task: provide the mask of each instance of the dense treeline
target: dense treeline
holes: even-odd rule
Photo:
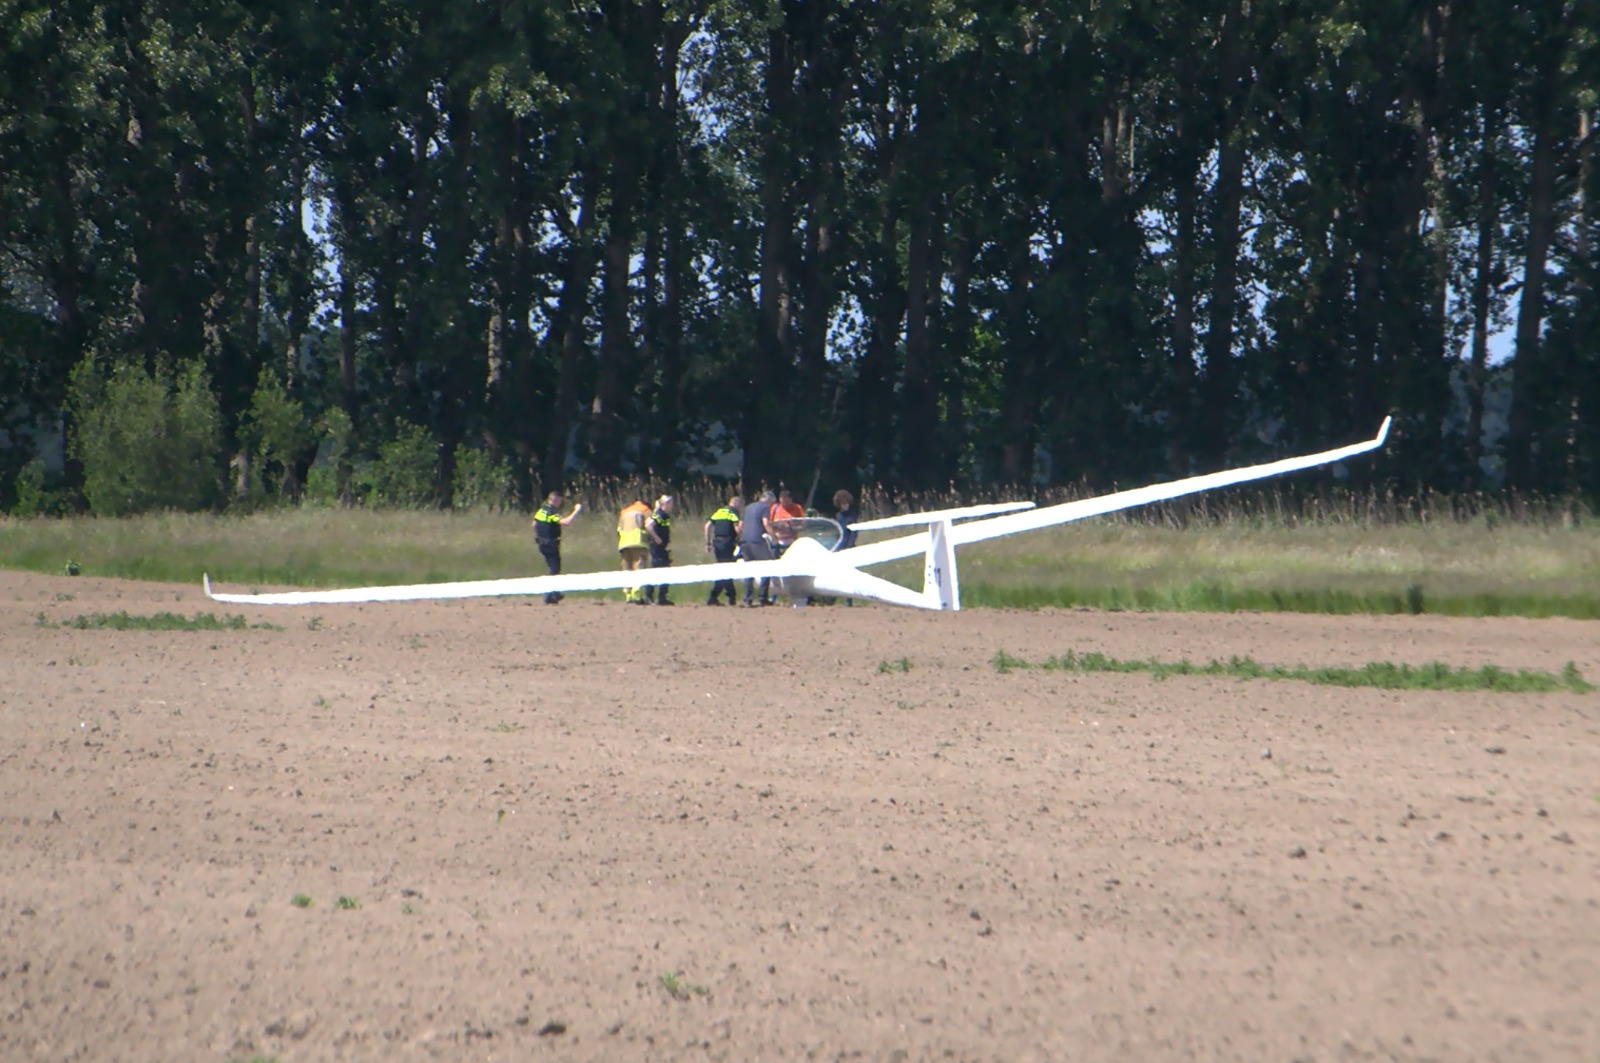
[[[141,424],[201,424],[218,493],[299,493],[320,450],[344,494],[364,458],[423,453],[445,503],[463,459],[508,472],[525,497],[573,463],[595,473],[684,469],[738,447],[749,479],[829,486],[868,479],[916,489],[1001,482],[1136,479],[1352,441],[1394,410],[1398,434],[1380,474],[1408,486],[1600,492],[1600,293],[1596,293],[1594,116],[1600,104],[1600,5],[1576,0],[739,0],[184,0],[0,0],[0,430],[0,504],[20,498],[33,427],[70,443],[57,487],[92,501],[94,448],[124,453],[167,427],[108,436],[106,404],[164,385],[179,411]]]

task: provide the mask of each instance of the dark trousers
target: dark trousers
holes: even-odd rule
[[[744,541],[740,545],[742,559],[748,561],[773,560],[773,555],[770,545],[764,540]],[[770,586],[771,578],[763,578],[760,582],[760,591],[761,601],[765,603],[771,600]],[[751,579],[744,579],[744,600],[748,605],[752,600],[755,580]]]
[[[561,567],[560,546],[559,542],[539,542],[538,547],[541,555],[547,566],[549,575],[554,576],[561,574]],[[545,603],[550,604],[561,601],[564,596],[558,592],[552,592],[545,595]]]
[[[734,605],[738,602],[733,578],[714,581],[708,600],[708,604],[714,604],[720,595],[725,594],[729,605]],[[714,542],[713,553],[716,563],[725,563],[735,561],[735,543],[729,542]]]
[[[650,544],[650,565],[651,569],[671,567],[670,549],[667,547]],[[645,600],[649,602],[659,602],[666,605],[669,601],[668,592],[670,585],[651,585],[643,587]]]

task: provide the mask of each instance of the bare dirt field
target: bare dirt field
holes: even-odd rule
[[[997,649],[1031,660],[1071,650],[1170,660],[1248,655],[1265,664],[1451,663],[1559,670],[1567,660],[1600,680],[1600,625],[1586,622],[972,611],[942,616],[881,608],[666,609],[572,600],[552,608],[529,600],[237,610],[279,629],[155,632],[49,627],[89,613],[226,612],[189,587],[0,573],[0,1061],[434,1060],[1600,1060],[1600,695],[1396,693],[1279,682],[994,670]]]

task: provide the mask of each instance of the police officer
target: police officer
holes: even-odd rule
[[[670,549],[673,511],[676,505],[671,495],[661,495],[646,523],[646,533],[650,554],[651,569],[671,567]],[[669,584],[646,586],[644,593],[646,602],[662,605],[674,605],[668,596]]]
[[[560,546],[562,529],[570,524],[583,507],[581,503],[576,503],[571,512],[562,517],[560,510],[564,502],[564,494],[560,489],[549,492],[545,501],[535,513],[532,522],[539,551],[547,565],[549,576],[559,575],[561,570]],[[564,596],[557,591],[545,595],[546,604],[560,603]]]
[[[714,556],[715,561],[722,563],[734,561],[741,524],[742,498],[736,495],[729,499],[728,503],[714,512],[704,524],[705,550]],[[706,605],[720,605],[719,596],[725,593],[728,606],[737,605],[737,596],[733,580],[729,578],[714,582]]]

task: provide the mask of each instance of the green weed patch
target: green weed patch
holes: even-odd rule
[[[263,622],[249,623],[243,615],[227,614],[220,617],[211,613],[197,613],[188,618],[168,611],[144,616],[128,614],[125,610],[112,613],[100,613],[81,615],[55,624],[40,617],[40,626],[89,630],[218,631],[256,629],[283,630],[280,626]]]
[[[1265,666],[1248,657],[1235,657],[1198,666],[1186,660],[1175,662],[1118,659],[1099,653],[1068,653],[1033,663],[1000,650],[991,659],[992,666],[1001,674],[1021,669],[1037,669],[1046,671],[1148,673],[1159,679],[1192,675],[1254,680],[1295,680],[1321,685],[1402,690],[1477,691],[1516,693],[1566,692],[1587,693],[1596,689],[1582,677],[1573,662],[1568,662],[1560,675],[1541,671],[1501,669],[1495,666],[1457,669],[1437,662],[1418,666],[1375,661],[1358,668]]]

